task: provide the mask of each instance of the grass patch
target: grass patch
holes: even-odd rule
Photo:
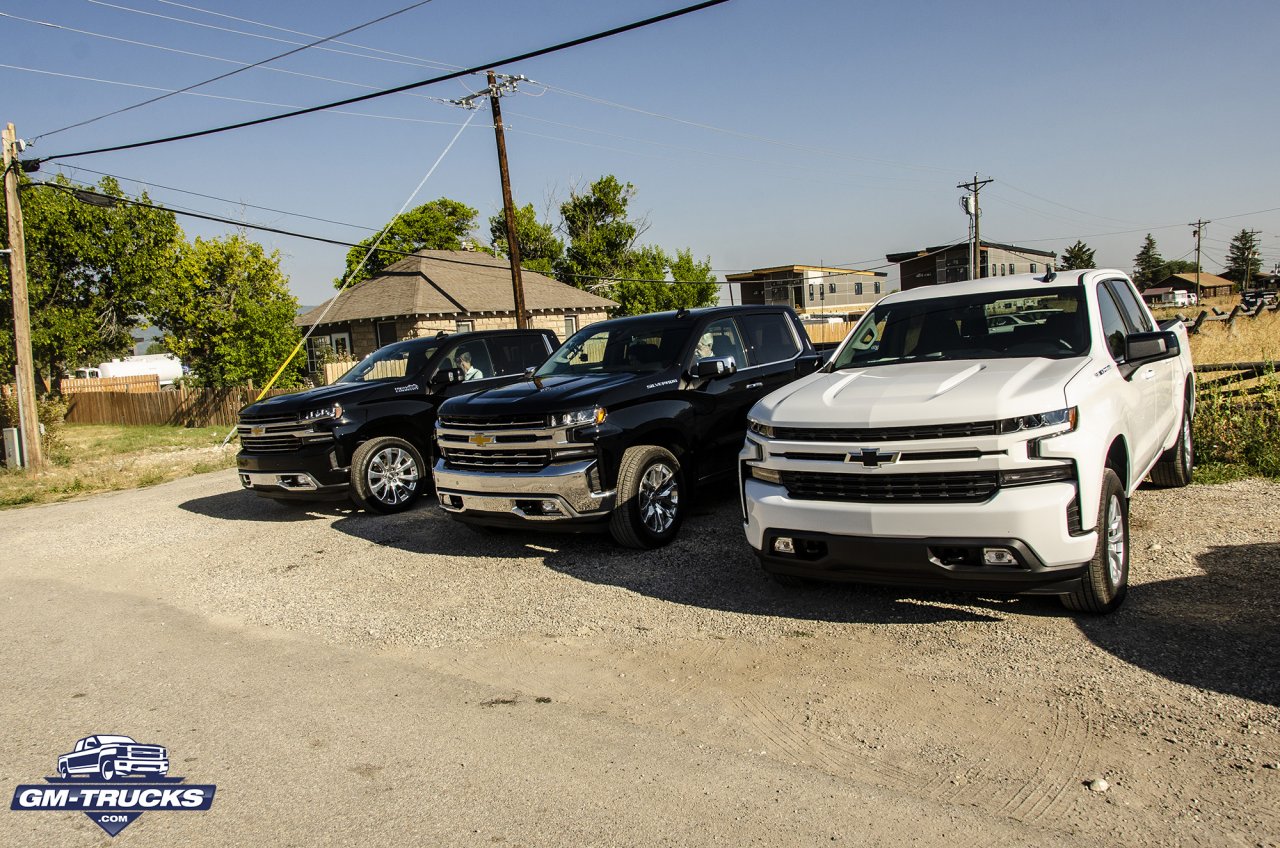
[[[60,429],[58,442],[44,471],[37,475],[18,470],[0,470],[0,508],[67,500],[95,493],[151,486],[189,475],[234,467],[236,445],[220,446],[228,428],[187,428],[158,425],[137,426],[66,424]]]
[[[1227,483],[1259,476],[1257,471],[1245,465],[1216,462],[1208,462],[1206,463],[1197,463],[1194,470],[1194,483],[1212,485]]]

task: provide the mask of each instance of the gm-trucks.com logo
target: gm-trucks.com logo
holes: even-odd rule
[[[169,756],[165,746],[137,743],[132,737],[117,735],[96,735],[79,739],[71,752],[59,756],[57,762],[58,777],[45,777],[46,784],[21,785],[16,788],[10,810],[53,812],[82,811],[113,838],[146,811],[202,811],[210,809],[216,789],[214,785],[185,784],[185,778],[169,776]]]

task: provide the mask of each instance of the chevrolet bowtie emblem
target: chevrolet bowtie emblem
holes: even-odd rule
[[[900,452],[882,452],[873,448],[866,448],[858,452],[850,452],[846,458],[847,462],[858,462],[867,467],[877,467],[883,464],[891,464],[897,461],[900,456]]]
[[[255,436],[260,436],[264,435],[266,431],[265,427],[261,426],[251,426],[250,431],[250,435]]]
[[[484,447],[493,443],[495,439],[484,434],[474,434],[468,438],[468,442],[478,447]]]

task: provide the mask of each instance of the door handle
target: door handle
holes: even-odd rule
[[[752,389],[759,388],[763,387],[764,383],[757,381],[758,382],[753,382],[746,385],[745,389]]]
[[[1156,375],[1155,370],[1150,368],[1142,372],[1141,376],[1144,381],[1154,379]]]

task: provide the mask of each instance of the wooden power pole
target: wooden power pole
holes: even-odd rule
[[[10,122],[0,135],[3,151],[4,185],[9,247],[10,273],[14,322],[15,367],[24,465],[31,471],[40,471],[43,465],[43,455],[39,429],[35,390],[28,297],[24,233],[19,197],[17,166],[14,156],[17,139],[14,125]]]
[[[495,132],[506,228],[517,329],[527,329],[527,318],[520,266],[521,258],[508,170],[507,155],[499,100],[501,93],[497,84],[495,73],[490,69],[487,76],[489,86],[488,90]]]
[[[1201,273],[1201,239],[1204,226],[1212,222],[1199,219],[1190,225],[1193,229],[1193,234],[1196,241],[1196,286],[1197,306],[1202,303],[1201,281],[1200,277]]]
[[[979,193],[981,189],[995,180],[988,178],[981,181],[975,173],[972,183],[961,183],[956,187],[970,190],[973,195],[973,239],[971,247],[970,263],[971,273],[970,279],[977,279],[982,276],[981,271],[980,208]]]

